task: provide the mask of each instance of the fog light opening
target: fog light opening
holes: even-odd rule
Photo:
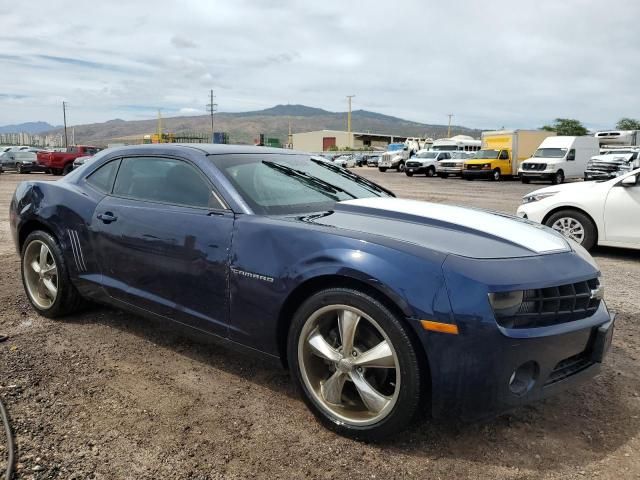
[[[509,381],[509,388],[512,393],[518,396],[521,396],[529,392],[533,387],[538,377],[539,372],[539,368],[537,363],[533,361],[528,361],[517,368],[512,374]]]

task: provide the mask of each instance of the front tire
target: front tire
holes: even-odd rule
[[[356,438],[374,440],[399,432],[408,426],[420,410],[424,374],[414,344],[397,317],[377,300],[359,291],[345,288],[322,290],[306,300],[294,315],[288,338],[288,361],[295,383],[302,393],[304,401],[317,418],[328,428],[342,435]]]
[[[566,237],[571,239],[582,245],[585,249],[589,250],[594,247],[597,239],[597,230],[595,225],[591,219],[583,213],[575,210],[566,209],[556,212],[546,219],[544,223],[548,226],[561,233]]]
[[[413,172],[405,171],[406,176],[411,177],[414,175]]]
[[[433,177],[436,173],[436,172],[435,168],[431,167],[428,167],[426,171],[426,177]]]
[[[23,284],[28,298],[34,309],[40,314],[49,318],[55,318],[73,313],[81,307],[84,301],[70,280],[68,268],[61,249],[56,239],[46,232],[37,230],[28,235],[21,250],[21,268]]]
[[[554,185],[561,184],[563,183],[565,178],[562,170],[559,170],[559,171],[555,173],[552,179],[552,184]]]
[[[501,180],[501,172],[499,168],[497,168],[492,171],[490,178],[491,181],[495,181],[496,182]]]

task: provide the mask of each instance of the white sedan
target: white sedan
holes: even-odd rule
[[[580,182],[548,187],[537,190],[523,197],[523,203],[517,210],[517,216],[547,225],[588,249],[598,245],[640,249],[640,168],[636,170],[604,182]]]
[[[343,168],[354,168],[356,165],[356,161],[353,155],[341,155],[333,160],[333,163],[342,167]]]

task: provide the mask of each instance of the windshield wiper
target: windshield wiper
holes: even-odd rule
[[[365,186],[378,192],[382,192],[390,195],[395,197],[394,193],[358,175],[348,171],[340,167],[319,159],[315,158],[311,158],[310,160],[315,163],[336,173],[342,176],[350,179],[360,184]]]
[[[263,160],[262,163],[267,166],[288,176],[299,179],[309,186],[328,194],[338,202],[339,198],[332,194],[343,193],[356,200],[356,196],[344,189],[305,172],[294,168],[271,161]]]

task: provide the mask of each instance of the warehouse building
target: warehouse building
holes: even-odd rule
[[[385,148],[389,143],[400,142],[404,142],[408,137],[386,134],[364,133],[332,130],[322,130],[292,134],[293,149],[298,150],[316,152],[325,151],[333,149],[341,149],[350,148],[355,149],[370,148],[374,149],[381,148]]]

